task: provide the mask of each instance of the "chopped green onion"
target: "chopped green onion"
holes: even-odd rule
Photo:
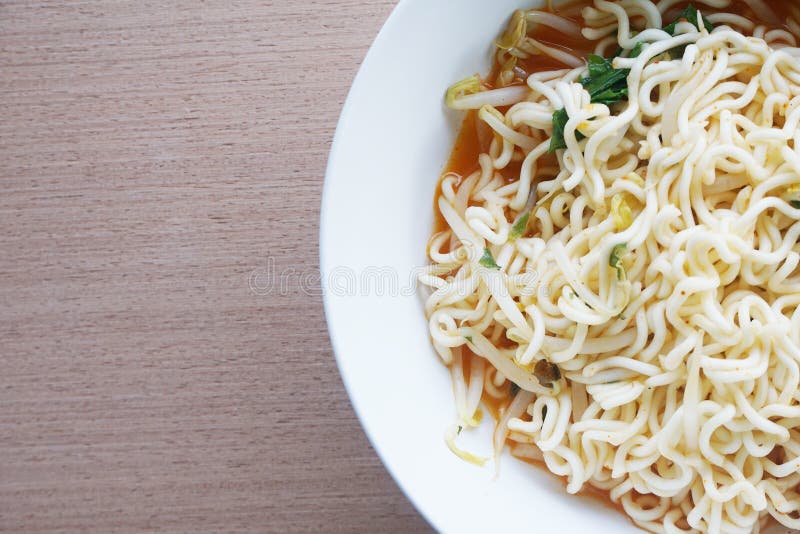
[[[487,268],[494,269],[500,269],[500,266],[496,262],[491,253],[488,247],[485,247],[483,256],[479,259],[479,264]]]
[[[526,211],[524,214],[517,219],[511,229],[509,237],[510,240],[513,241],[524,235],[527,230],[528,225],[530,216],[530,211]]]
[[[609,261],[609,266],[617,270],[617,276],[619,281],[624,281],[626,278],[626,273],[622,261],[622,256],[627,252],[627,245],[623,243],[615,246],[612,250]]]

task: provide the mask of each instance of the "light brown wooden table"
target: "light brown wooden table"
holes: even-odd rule
[[[318,215],[325,163],[339,110],[365,52],[394,4],[393,0],[282,2],[247,0],[122,1],[118,0],[0,0],[0,471],[0,531],[236,531],[411,532],[428,528],[383,469],[353,414],[334,363],[314,274],[318,265]],[[284,291],[252,291],[250,281],[267,267],[288,273]]]

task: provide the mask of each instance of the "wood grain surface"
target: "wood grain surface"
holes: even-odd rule
[[[118,0],[0,0],[0,473],[0,530],[10,532],[67,531],[266,532],[417,532],[428,528],[390,479],[361,431],[338,376],[326,331],[318,282],[318,216],[324,169],[335,124],[349,85],[368,47],[393,6],[394,0],[283,2],[247,0],[122,1]],[[283,274],[283,287],[250,286],[271,269]]]

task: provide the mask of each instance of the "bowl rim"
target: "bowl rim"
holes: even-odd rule
[[[358,69],[349,86],[347,95],[338,118],[328,155],[324,177],[319,220],[320,224],[318,232],[320,279],[326,327],[339,374],[348,396],[348,400],[371,447],[380,460],[384,469],[414,508],[430,525],[435,526],[432,516],[425,513],[421,505],[413,496],[411,489],[406,487],[399,477],[390,466],[377,442],[377,438],[373,433],[358,403],[354,402],[353,386],[350,375],[344,370],[342,352],[338,347],[339,343],[331,327],[332,305],[331,299],[326,296],[330,290],[325,270],[327,251],[327,241],[325,237],[325,221],[331,217],[332,209],[330,200],[331,196],[330,192],[335,163],[333,157],[342,142],[343,125],[348,122],[356,95],[354,89],[363,78],[377,54],[377,45],[384,40],[389,28],[406,8],[411,0],[399,0],[393,8],[372,41]]]
[[[342,311],[353,312],[352,307],[337,295],[329,277],[342,262],[342,233],[331,222],[352,225],[335,201],[343,199],[333,186],[350,185],[341,171],[362,172],[359,167],[341,156],[348,153],[351,131],[364,120],[362,105],[369,109],[369,94],[364,93],[365,81],[377,83],[372,69],[383,77],[380,62],[396,54],[395,29],[408,30],[402,25],[422,17],[442,16],[452,7],[448,0],[400,0],[392,10],[373,41],[353,80],[341,112],[330,149],[322,192],[319,234],[320,279],[326,322],[339,373],[357,418],[373,449],[399,488],[429,525],[439,532],[480,532],[504,527],[518,529],[520,519],[527,519],[529,511],[543,510],[551,515],[521,527],[555,529],[562,534],[583,534],[586,528],[610,526],[612,532],[630,532],[631,525],[625,517],[593,498],[565,495],[561,481],[542,469],[503,469],[503,484],[495,484],[497,471],[485,468],[481,473],[452,454],[444,445],[441,426],[409,443],[388,442],[384,433],[386,426],[376,420],[375,408],[360,401],[373,400],[374,391],[363,389],[365,373],[355,372],[354,365],[362,355],[347,353],[344,348],[361,348],[342,327]],[[503,0],[486,4],[483,0],[465,0],[461,7],[470,14],[464,20],[483,21],[485,16],[498,19],[475,32],[471,30],[465,47],[457,47],[444,75],[442,89],[453,80],[452,75],[469,74],[488,66],[492,39],[516,6],[542,3],[546,0]],[[463,119],[462,114],[446,113],[440,93],[435,104],[447,117],[441,116],[453,138],[447,138],[445,155],[436,164],[440,173],[455,137],[454,127]],[[444,380],[449,372],[436,358],[426,329],[424,336],[431,368],[438,367],[441,373],[428,382]],[[414,471],[409,470],[408,446],[422,454],[429,454],[428,446],[434,441],[437,447],[422,463],[415,457]],[[511,513],[501,515],[475,512],[477,506],[493,512],[509,509],[507,497],[513,498]],[[446,397],[454,414],[455,406],[450,388],[442,388],[435,396]],[[425,204],[432,223],[434,184],[426,185],[431,202]],[[415,306],[426,326],[423,302],[415,295]],[[474,55],[480,50],[487,52],[481,67]],[[491,448],[491,430],[479,437]],[[591,514],[589,508],[604,509],[606,517]],[[431,37],[429,41],[438,44],[437,39],[453,37],[446,32],[444,36]],[[512,460],[506,450],[503,455],[502,465]],[[427,470],[432,467],[441,477],[430,477]],[[441,418],[440,410],[434,409],[435,414],[425,420]],[[513,491],[525,487],[534,489],[531,493]],[[440,490],[453,491],[453,495],[440,495]],[[453,423],[452,416],[447,415],[446,425]],[[422,247],[419,251],[420,259],[426,256]],[[358,260],[348,260],[350,266],[358,264]],[[432,227],[425,227],[426,240]],[[353,244],[345,243],[344,248],[350,250]],[[576,506],[587,512],[575,513]],[[376,186],[367,184],[367,192]],[[426,92],[423,100],[430,105]],[[433,62],[439,72],[441,64]]]

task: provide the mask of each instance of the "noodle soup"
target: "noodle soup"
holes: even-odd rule
[[[800,51],[796,50],[800,9],[787,3],[754,1],[684,3],[600,0],[515,13],[497,42],[494,67],[488,77],[472,76],[452,86],[447,95],[448,105],[467,114],[435,196],[436,230],[427,247],[432,267],[419,279],[432,290],[425,303],[434,347],[450,370],[459,418],[448,433],[448,446],[464,460],[481,465],[485,460],[458,446],[458,435],[479,423],[485,408],[497,420],[493,445],[565,478],[568,492],[601,494],[648,532],[756,532],[772,519],[789,528],[800,529],[800,311],[800,143]]]

